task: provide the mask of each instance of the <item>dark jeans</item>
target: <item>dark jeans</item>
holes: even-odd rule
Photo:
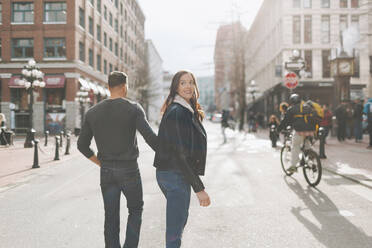
[[[121,248],[119,236],[120,230],[120,201],[121,193],[123,193],[126,198],[129,215],[128,214],[125,242],[123,248],[137,248],[139,242],[140,230],[142,221],[143,201],[143,195],[141,179],[138,167],[136,162],[131,162],[127,164],[125,162],[112,161],[108,162],[102,162],[101,175],[100,173],[101,185],[101,189],[103,197],[105,213],[104,233],[105,237],[105,248]]]
[[[337,136],[337,137],[339,141],[343,141],[345,140],[346,132],[346,125],[345,121],[338,121]]]
[[[186,182],[183,176],[180,172],[170,171],[163,171],[157,170],[156,175],[159,186],[167,200],[166,213],[166,248],[177,248],[181,247],[181,243],[182,235],[184,228],[187,222],[190,202],[191,190],[190,184]]]
[[[354,131],[355,139],[356,141],[364,139],[363,138],[363,133],[362,129],[363,129],[362,125],[362,121],[360,120],[354,120]]]

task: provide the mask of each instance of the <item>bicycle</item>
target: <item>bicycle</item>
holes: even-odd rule
[[[305,179],[309,185],[313,187],[317,186],[320,182],[322,174],[322,168],[320,159],[318,155],[314,150],[310,149],[305,149],[305,144],[308,140],[312,146],[314,142],[311,136],[307,136],[304,141],[301,147],[301,157],[299,165],[296,165],[296,168],[303,167],[303,172]],[[282,147],[280,156],[282,169],[287,176],[291,176],[294,172],[288,171],[288,168],[292,166],[291,161],[291,146],[286,141]]]

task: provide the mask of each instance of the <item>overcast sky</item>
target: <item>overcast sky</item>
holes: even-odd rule
[[[221,25],[229,23],[238,19],[238,13],[240,13],[240,19],[243,25],[248,29],[252,23],[263,1],[264,0],[138,0],[146,18],[145,27],[145,33],[146,39],[151,39],[155,45],[159,53],[163,60],[163,68],[174,73],[181,69],[186,69],[190,70],[199,76],[213,75],[213,59],[214,47],[217,29]]]

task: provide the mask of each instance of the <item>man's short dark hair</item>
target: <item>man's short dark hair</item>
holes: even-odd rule
[[[127,75],[123,72],[118,71],[114,71],[112,72],[111,72],[108,79],[108,83],[110,88],[113,88],[117,86],[122,84],[126,84],[127,82]]]

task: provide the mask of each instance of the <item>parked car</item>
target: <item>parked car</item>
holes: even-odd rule
[[[218,113],[214,113],[212,116],[211,121],[215,123],[220,123],[222,120],[222,114]]]

